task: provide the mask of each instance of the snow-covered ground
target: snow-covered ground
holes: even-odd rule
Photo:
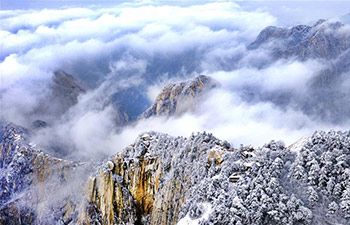
[[[200,221],[204,221],[208,219],[210,214],[212,211],[212,205],[209,203],[203,203],[199,206],[201,206],[202,214],[199,218],[191,218],[189,214],[191,213],[187,213],[187,215],[178,222],[177,225],[199,225]]]

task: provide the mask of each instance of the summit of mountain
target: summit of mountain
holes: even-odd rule
[[[267,27],[260,32],[255,41],[248,46],[248,49],[252,50],[262,48],[270,49],[274,58],[286,58],[295,57],[300,60],[305,60],[313,58],[317,58],[329,60],[334,59],[341,55],[342,53],[350,48],[350,41],[349,36],[345,33],[341,32],[341,30],[345,25],[339,22],[335,22],[321,19],[311,26],[305,25],[298,25],[291,28],[283,28],[272,26]]]
[[[158,95],[155,101],[141,116],[141,118],[148,118],[154,116],[169,116],[183,113],[193,108],[202,95],[209,91],[219,84],[210,77],[204,75],[200,75],[190,80],[178,83],[171,83],[164,87]]]

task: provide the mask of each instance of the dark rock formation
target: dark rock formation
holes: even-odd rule
[[[33,121],[32,125],[33,129],[39,129],[47,127],[47,123],[44,121],[40,120],[36,120],[34,121]]]
[[[67,73],[62,70],[59,70],[54,72],[52,79],[52,81],[48,84],[47,91],[48,92],[44,98],[42,98],[38,108],[35,109],[33,115],[30,117],[35,118],[33,122],[41,120],[46,123],[51,122],[47,120],[56,119],[66,112],[67,110],[78,102],[78,96],[85,93],[86,91],[82,84],[71,75]]]
[[[69,108],[77,103],[79,95],[86,93],[86,90],[83,84],[71,75],[67,73],[62,70],[59,70],[54,72],[53,82],[50,88],[52,92],[50,98],[53,103],[59,107],[55,113],[61,113],[66,112]],[[129,120],[128,116],[125,112],[121,111],[119,106],[114,103],[111,98],[105,105],[111,104],[115,112],[115,116],[114,120],[115,124],[119,126],[123,126],[127,124]]]
[[[62,70],[59,70],[54,72],[53,82],[51,87],[52,89],[52,93],[53,97],[57,97],[60,98],[56,100],[63,102],[63,107],[66,106],[68,107],[73,105],[77,103],[77,99],[79,95],[86,92],[85,88],[71,75],[67,73]]]

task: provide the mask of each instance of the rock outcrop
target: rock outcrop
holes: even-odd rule
[[[167,135],[152,132],[141,135],[134,144],[129,146],[121,153],[105,161],[87,181],[74,192],[62,194],[60,188],[65,185],[71,186],[73,181],[69,180],[69,176],[77,177],[77,170],[81,165],[52,157],[37,150],[27,143],[26,135],[27,131],[19,127],[10,124],[5,127],[1,144],[1,189],[5,190],[0,197],[1,201],[0,220],[2,224],[18,224],[16,221],[23,221],[19,224],[30,224],[55,223],[59,221],[63,224],[94,224],[98,223],[107,224],[177,224],[179,214],[186,199],[186,194],[194,182],[199,182],[200,176],[192,178],[188,173],[193,169],[190,163],[196,159],[210,167],[223,162],[224,154],[230,146],[227,142],[223,142],[215,138],[210,134],[202,134],[194,135],[189,139],[180,137],[174,138]],[[59,200],[48,200],[55,195],[60,195]],[[198,174],[204,172],[198,168]],[[183,165],[186,171],[182,171]]]
[[[179,219],[179,215],[186,200],[193,184],[198,183],[202,177],[210,167],[220,166],[223,161],[225,154],[233,154],[228,151],[229,143],[220,141],[209,134],[203,134],[193,135],[190,139],[180,138],[175,138],[162,134],[152,132],[141,135],[133,145],[126,147],[124,152],[115,156],[106,162],[95,176],[91,177],[87,183],[85,210],[80,213],[79,223],[95,224],[97,219],[104,224],[176,224]],[[192,167],[196,165],[200,167],[199,163],[203,163],[204,168],[199,168],[191,174],[187,174],[195,168]],[[196,173],[198,176],[191,176]]]
[[[155,101],[143,114],[140,118],[148,118],[154,116],[168,116],[176,114],[180,114],[187,111],[191,109],[200,98],[200,96],[213,88],[218,85],[212,78],[202,75],[200,75],[192,80],[185,82],[178,83],[174,84],[170,84],[163,88],[157,97]]]

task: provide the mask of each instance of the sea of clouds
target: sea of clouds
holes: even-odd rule
[[[50,146],[58,146],[70,157],[93,158],[114,154],[133,141],[142,132],[152,130],[175,135],[187,136],[194,132],[206,131],[237,146],[241,144],[260,146],[272,139],[282,140],[288,145],[306,135],[311,135],[316,129],[350,129],[349,120],[342,120],[339,124],[304,112],[294,104],[310,94],[308,84],[324,67],[323,62],[314,59],[303,62],[294,59],[272,60],[267,49],[248,51],[246,46],[254,41],[261,30],[268,26],[290,26],[299,23],[312,24],[320,18],[332,18],[343,15],[338,4],[334,9],[324,6],[312,11],[309,5],[297,7],[279,4],[275,7],[269,4],[220,1],[216,2],[181,2],[177,4],[168,2],[138,1],[121,3],[112,6],[94,5],[49,7],[37,9],[10,9],[1,11],[1,50],[0,57],[1,85],[0,90],[1,120],[29,127],[34,120],[41,117],[35,112],[47,95],[54,71],[61,69],[73,75],[87,87],[87,93],[79,96],[79,102],[62,115],[48,119],[49,127],[36,131],[32,141],[50,152]],[[200,74],[209,76],[220,82],[220,87],[214,90],[191,111],[180,116],[168,118],[151,118],[123,127],[115,123],[115,114],[120,113],[113,105],[110,98],[117,93],[126,93],[128,106],[137,115],[154,101],[157,94],[167,83],[181,81],[195,77]],[[340,89],[349,97],[349,79],[345,79]],[[281,99],[292,99],[281,104]],[[303,17],[307,8],[310,14]],[[134,109],[131,105],[143,105]],[[45,107],[54,107],[53,102]]]

